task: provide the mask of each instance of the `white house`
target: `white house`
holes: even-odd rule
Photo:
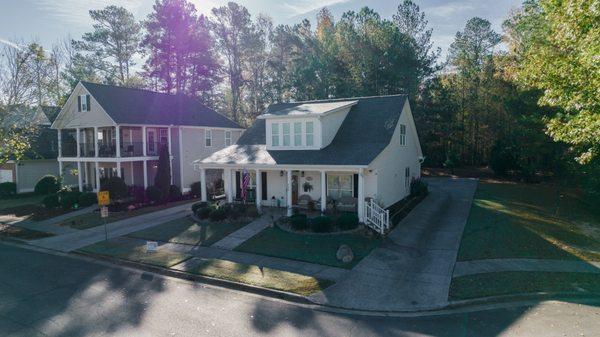
[[[193,170],[192,161],[199,158],[203,158],[235,143],[244,129],[234,122],[190,97],[108,85],[80,82],[73,91],[53,123],[51,127],[58,130],[58,161],[61,174],[67,176],[74,172],[80,190],[98,190],[101,178],[116,175],[123,178],[127,185],[145,187],[153,184],[158,160],[158,151],[161,146],[168,147],[171,160],[172,184],[179,186],[183,192],[188,191],[191,184],[200,180],[199,173]]]
[[[290,210],[303,200],[312,200],[323,211],[335,200],[338,205],[353,205],[361,221],[365,221],[365,200],[373,200],[383,208],[388,207],[410,194],[410,179],[420,177],[420,165],[423,157],[408,99],[405,95],[353,98],[272,104],[242,136],[237,143],[217,152],[206,158],[195,160],[195,167],[204,178],[206,169],[223,169],[226,198],[230,202],[241,196],[241,178],[245,171],[250,173],[249,197],[255,199],[257,206],[275,206],[286,207]],[[206,191],[202,196],[206,200]]]

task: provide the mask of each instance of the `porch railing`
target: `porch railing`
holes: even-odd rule
[[[371,199],[365,203],[365,224],[373,229],[379,233],[383,235],[388,231],[390,227],[389,214],[389,210],[385,210],[380,206],[372,199]]]

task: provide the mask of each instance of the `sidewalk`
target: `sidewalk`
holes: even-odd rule
[[[130,233],[148,228],[178,218],[191,214],[191,205],[195,202],[191,202],[185,204],[117,221],[107,224],[108,238],[116,238]],[[68,252],[105,240],[105,227],[102,225],[96,227],[84,230],[80,230],[62,235],[37,240],[28,242],[29,244],[40,247],[64,252]]]
[[[501,272],[523,271],[544,272],[561,272],[584,273],[600,273],[600,262],[573,261],[542,259],[523,259],[514,258],[510,259],[494,259],[467,261],[456,262],[453,277],[458,277],[482,273]]]

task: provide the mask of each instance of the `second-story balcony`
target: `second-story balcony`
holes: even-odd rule
[[[121,156],[122,157],[138,157],[143,156],[143,142],[132,142],[126,141],[121,144],[121,150],[120,148]]]
[[[77,157],[77,142],[65,141],[61,143],[61,155],[64,157]]]
[[[116,157],[116,143],[113,141],[98,141],[98,157]]]

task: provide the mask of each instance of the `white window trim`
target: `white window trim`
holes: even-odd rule
[[[226,130],[225,132],[224,130],[224,140],[225,146],[230,146],[232,143],[232,132],[230,130]]]
[[[81,106],[80,108],[81,112],[86,112],[90,111],[89,106],[87,106],[87,94],[82,94],[84,95],[79,95],[79,99]],[[84,108],[85,106],[85,110]]]
[[[404,124],[400,124],[400,145],[402,146],[406,146],[406,125]]]
[[[354,182],[354,174],[350,173],[327,173],[326,190],[327,188],[327,196],[330,196],[330,190],[329,184],[330,178],[341,177],[343,176],[350,177],[350,183],[351,187],[350,190],[345,189],[341,189],[339,190],[349,191],[351,192],[351,196],[354,196],[354,187],[355,189]],[[336,198],[338,197],[337,195]]]
[[[303,129],[302,122],[298,121],[293,123],[293,134],[294,138],[293,145],[291,146],[298,147],[302,147],[303,145]],[[298,144],[296,144],[296,137],[299,137],[300,143]],[[297,131],[296,128],[297,125],[300,125],[300,128],[298,132],[295,131]]]
[[[205,132],[205,144],[204,142],[205,147],[212,147],[212,130],[210,129],[206,129]],[[208,145],[206,144],[211,143]]]
[[[271,146],[276,147],[277,147],[281,146],[280,137],[280,127],[279,123],[271,123]],[[277,130],[277,133],[274,133],[273,130],[274,125]],[[277,144],[273,143],[273,139],[277,138]]]
[[[305,124],[304,129],[304,137],[305,141],[304,142],[306,147],[313,147],[314,145],[314,130],[315,126],[313,121],[308,121],[303,124]],[[308,131],[308,127],[306,126],[310,123],[312,125],[312,129],[310,133]],[[308,144],[308,136],[310,135],[312,139],[311,143],[313,144]]]
[[[282,146],[285,147],[290,147],[292,142],[291,141],[291,126],[289,122],[280,123],[282,124],[282,139],[283,137]],[[286,138],[285,127],[287,124],[287,131],[288,143],[286,146],[285,142]]]

